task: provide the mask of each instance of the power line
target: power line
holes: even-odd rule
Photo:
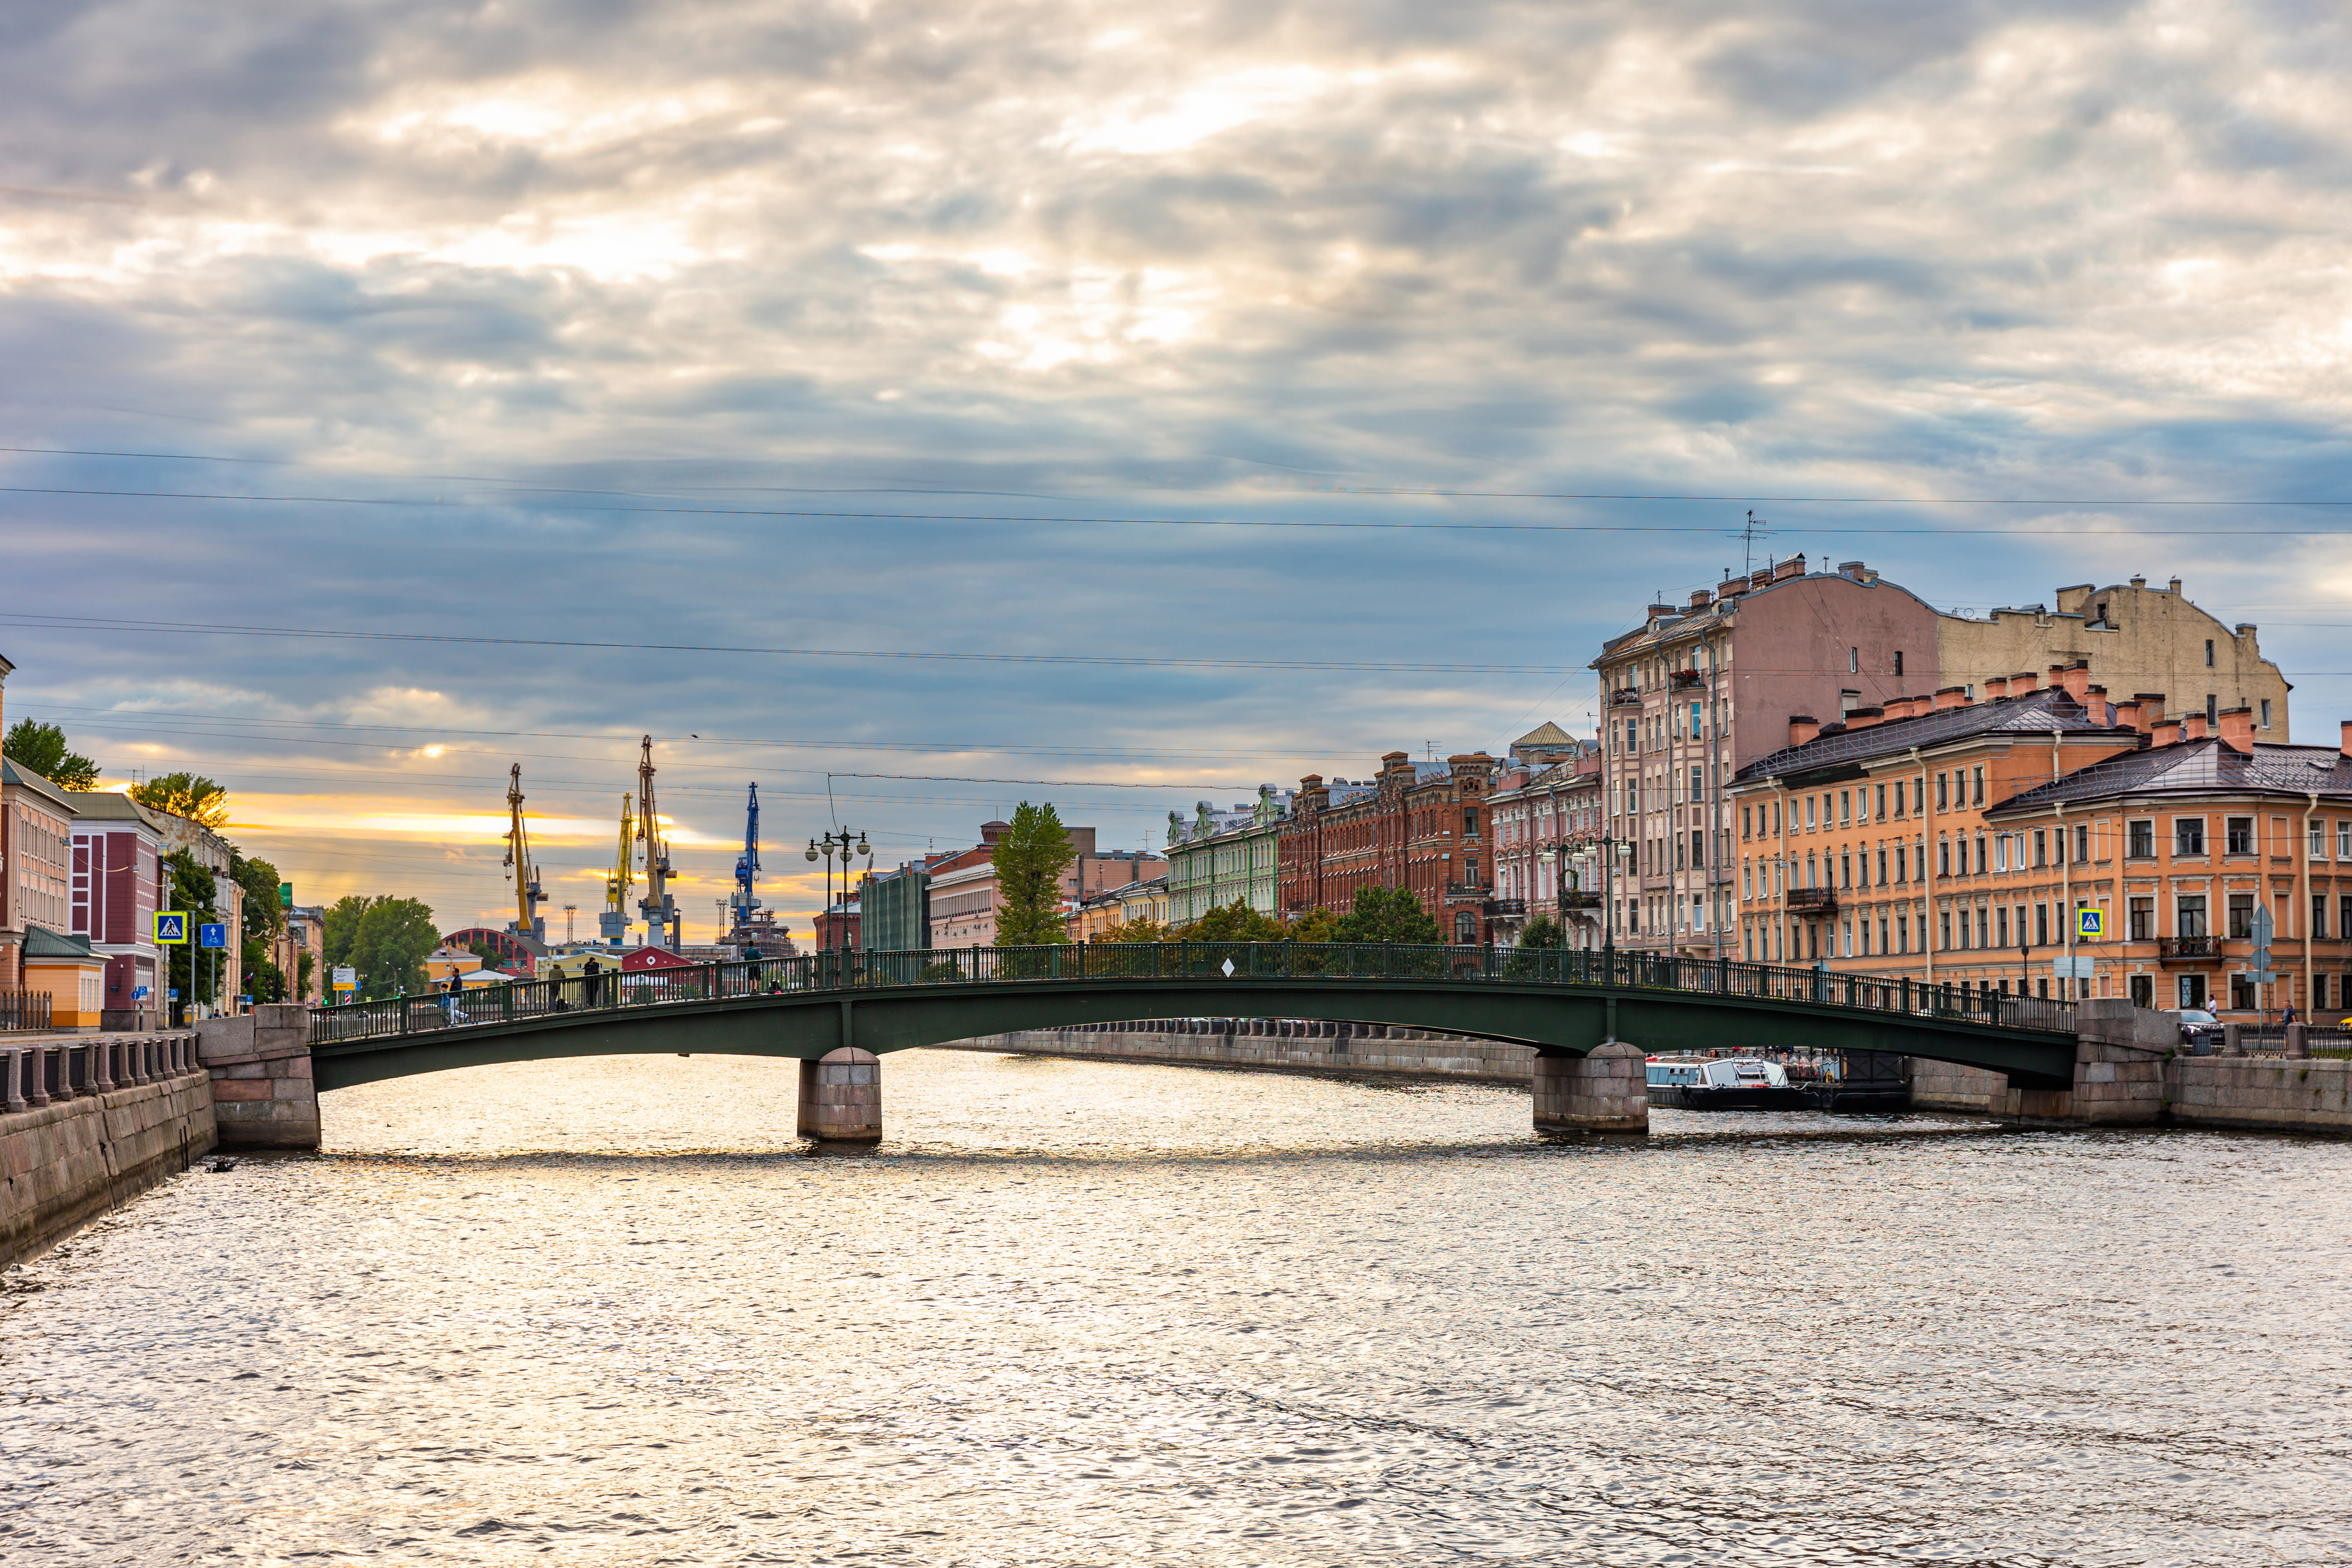
[[[883,512],[838,510],[651,506],[594,506],[563,501],[539,501],[541,509],[615,515],[661,515],[889,521],[1391,531],[1521,531],[1572,533],[1720,533],[1719,524],[1682,524],[1386,521],[1359,519],[1303,520],[1134,516]],[[2172,500],[1820,496],[1580,492],[1472,492],[1367,489],[1353,493],[1455,499],[1539,500],[1566,501],[2079,508],[2352,508],[2352,500],[2194,498]],[[511,503],[466,500],[230,492],[175,492],[90,488],[0,486],[0,493],[82,498],[472,510]],[[2038,536],[2045,531],[2027,525],[1987,528],[1806,527],[1802,533],[1822,536],[1948,535]],[[2181,536],[2336,537],[2341,530],[2170,529],[2132,527],[2104,530],[2105,536]]]

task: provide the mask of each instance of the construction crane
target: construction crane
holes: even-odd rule
[[[625,897],[635,879],[634,856],[635,827],[633,812],[634,797],[625,791],[621,797],[618,846],[613,868],[606,879],[606,904],[599,918],[600,935],[608,942],[619,944],[626,938],[628,921]]]
[[[518,920],[509,929],[515,935],[544,942],[544,925],[535,911],[544,897],[538,873],[530,859],[526,825],[522,808],[525,798],[520,784],[520,763],[511,765],[509,792],[510,824],[504,866],[512,871],[516,888]]]
[[[738,933],[748,931],[754,913],[761,905],[755,896],[755,883],[761,866],[759,848],[759,805],[756,782],[750,785],[743,853],[738,858],[735,874],[736,890],[731,908],[731,930]]]
[[[682,918],[667,888],[672,870],[666,844],[661,838],[656,805],[654,779],[656,771],[651,757],[650,734],[642,738],[638,795],[639,839],[644,860],[647,894],[638,904],[647,927],[648,943],[676,950],[682,944]]]

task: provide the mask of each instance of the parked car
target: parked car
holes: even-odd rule
[[[2183,1009],[2179,1015],[2182,1041],[2193,1048],[2201,1045],[2206,1048],[2204,1055],[2221,1041],[2223,1026],[2211,1011],[2197,1009]]]

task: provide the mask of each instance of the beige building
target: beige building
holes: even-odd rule
[[[2140,576],[2126,583],[2101,587],[2083,584],[2056,590],[2056,607],[1996,608],[1984,619],[1945,614],[1937,616],[1938,686],[1962,688],[1969,700],[1979,699],[1991,682],[2019,674],[2087,661],[2089,683],[2102,686],[2118,702],[2138,693],[2163,694],[2168,712],[2204,715],[2208,733],[2217,731],[2221,712],[2243,706],[2253,714],[2255,738],[2267,744],[2289,742],[2288,685],[2276,664],[2262,658],[2253,624],[2228,626],[2184,597],[2180,578],[2154,589]]]

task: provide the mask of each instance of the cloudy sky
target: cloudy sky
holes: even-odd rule
[[[2352,25],[2334,4],[1297,4],[384,2],[235,6],[134,0],[7,9],[0,30],[0,641],[9,715],[56,718],[116,776],[195,766],[233,786],[239,839],[293,875],[304,901],[362,889],[425,897],[446,923],[500,920],[505,773],[520,761],[554,899],[592,920],[639,734],[655,735],[693,938],[709,935],[754,778],[772,848],[848,821],[892,861],[1034,797],[1124,847],[1156,839],[1168,808],[1315,771],[1353,776],[1383,750],[1493,748],[1544,717],[1590,728],[1592,652],[1659,590],[1680,595],[1741,564],[1747,509],[1769,520],[1763,552],[1864,560],[1945,607],[2046,601],[2060,583],[2173,575],[2286,666],[2301,739],[2352,711],[2346,509],[2244,503],[2344,498],[2352,336]],[[769,897],[804,927],[815,868],[772,852]]]

